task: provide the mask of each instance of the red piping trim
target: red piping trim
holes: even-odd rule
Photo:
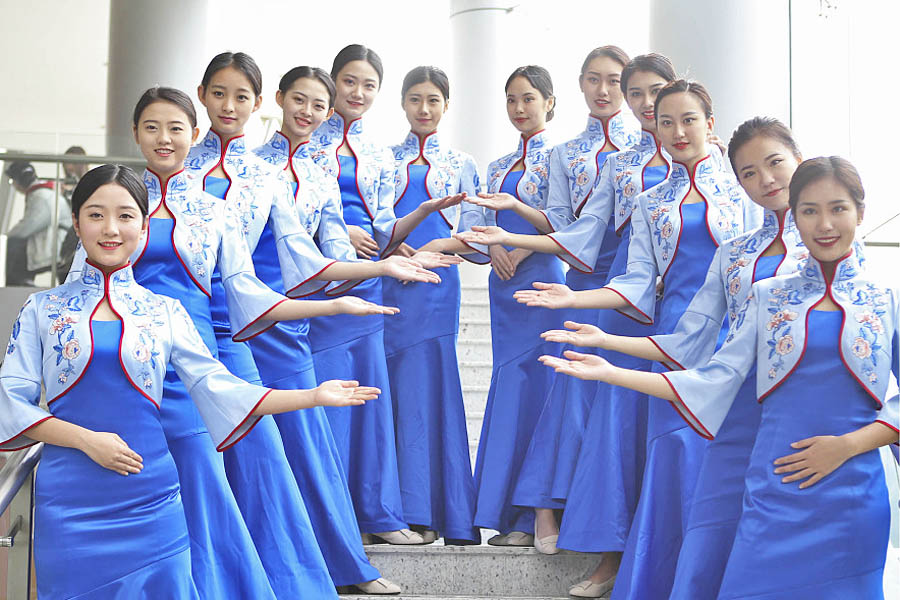
[[[348,282],[353,280],[349,280],[339,285],[331,290],[326,291],[325,295],[329,297],[335,297],[343,295],[347,293],[362,283],[367,280],[357,280],[351,285],[347,286]]]
[[[233,341],[238,342],[246,341],[255,337],[266,331],[275,325],[274,319],[269,325],[253,334],[246,337],[241,337],[245,332],[253,327],[259,320],[265,320],[265,316],[282,303],[289,299],[285,298],[277,302],[261,314],[238,332],[232,336]]]
[[[613,292],[619,296],[630,306],[637,312],[644,317],[647,321],[641,324],[653,324],[653,319],[647,315],[636,306],[627,298],[620,292],[608,286],[604,286],[604,287],[600,289],[607,289]],[[641,321],[626,313],[623,312],[619,309],[615,309],[619,312],[641,323]]]
[[[712,241],[717,248],[719,245],[712,233],[709,223],[710,209],[710,205],[707,199],[695,184],[695,176],[697,167],[700,163],[709,158],[709,154],[707,156],[697,161],[691,170],[690,181],[690,186],[684,196],[679,202],[679,218],[681,222],[675,246],[675,249],[665,271],[660,275],[663,279],[675,261],[680,244],[680,240],[684,229],[684,223],[682,210],[684,201],[690,193],[691,189],[696,190],[698,194],[702,198],[706,208],[705,213],[705,220],[708,232]],[[688,168],[683,163],[679,163],[686,168]]]
[[[475,252],[484,256],[488,257],[491,256],[487,253],[481,251],[474,247],[470,245],[466,242],[462,240],[457,240],[459,241],[464,245],[469,248],[473,250]],[[465,255],[459,255],[464,258],[465,258]],[[475,263],[478,264],[486,264],[484,263]],[[471,261],[469,262],[473,262],[475,261]]]
[[[662,348],[653,338],[653,336],[645,336],[666,358],[669,361],[680,369],[685,371],[685,368],[680,362],[675,359]],[[670,365],[664,365],[668,367]]]
[[[36,426],[50,419],[55,418],[52,414],[30,425],[12,437],[0,443],[0,446],[6,445]],[[0,448],[0,452],[9,452],[23,449],[39,442],[36,441],[31,441],[30,443],[14,448]]]
[[[232,447],[246,436],[264,415],[257,416],[253,414],[267,396],[272,390],[268,389],[261,397],[248,413],[244,419],[240,422],[217,448],[217,451],[222,452]],[[248,422],[251,418],[255,418],[256,422],[251,425],[236,439],[230,443],[226,443],[230,438]]]
[[[900,433],[900,429],[899,429],[895,426],[885,421],[879,419],[873,422],[878,423],[880,423],[886,426],[896,432]]]
[[[356,121],[361,119],[363,117],[359,117],[345,124],[342,144],[337,147],[335,151],[335,155],[338,161],[339,168],[338,173],[338,179],[340,175],[340,161],[338,153],[339,148],[345,143],[350,150],[356,163],[356,168],[354,174],[354,181],[356,186],[357,192],[368,215],[370,220],[374,221],[374,217],[369,208],[365,197],[362,195],[358,180],[360,168],[360,162],[359,157],[352,145],[347,135],[352,124]]]
[[[321,270],[292,288],[286,292],[286,295],[290,297],[300,297],[294,294],[298,289],[310,281],[317,278],[320,275],[329,267],[337,262],[339,262],[335,260],[333,260],[325,266]],[[310,294],[304,294],[305,296]]]
[[[756,282],[756,272],[759,261],[772,246],[780,239],[785,249],[785,252],[775,269],[774,273],[777,275],[778,271],[784,262],[788,254],[787,247],[783,239],[784,228],[786,217],[786,212],[781,214],[776,211],[774,212],[779,223],[779,231],[775,238],[770,243],[756,258],[754,262],[751,282]]]
[[[578,264],[574,264],[562,256],[561,255],[557,255],[560,259],[570,265],[579,272],[590,274],[594,271],[585,263],[579,259],[557,240],[553,237],[552,233],[546,234],[546,236],[557,244],[558,247],[564,251],[575,260]],[[585,268],[581,268],[577,265],[581,265]]]
[[[202,178],[202,189],[206,191],[206,179],[220,164],[229,184],[224,195],[226,200],[231,189],[233,181],[225,168],[224,159],[227,153],[227,147],[233,140],[238,139],[244,136],[244,134],[240,134],[231,138],[224,142],[222,138],[215,130],[211,129],[209,131],[219,138],[221,147],[221,154],[219,159],[213,166]]]
[[[715,438],[703,425],[696,417],[684,402],[671,382],[668,378],[665,373],[661,374],[676,396],[679,403],[669,402],[678,413],[697,434],[709,441]],[[682,408],[690,416],[689,420],[682,411]],[[697,423],[696,424],[691,419]]]

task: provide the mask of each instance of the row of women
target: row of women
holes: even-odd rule
[[[649,598],[880,597],[890,514],[878,447],[897,441],[898,293],[868,278],[854,234],[864,212],[862,185],[853,166],[838,157],[803,161],[790,131],[775,119],[755,118],[738,127],[727,149],[732,175],[712,135],[712,101],[702,85],[677,79],[671,61],[655,53],[631,59],[617,46],[598,47],[586,57],[578,80],[590,115],[584,133],[554,148],[544,132],[556,104],[549,72],[535,65],[517,68],[504,84],[508,116],[520,136],[517,150],[489,164],[483,193],[474,160],[442,142],[437,128],[449,102],[449,81],[440,69],[419,66],[404,78],[401,101],[412,129],[403,143],[388,150],[366,135],[363,118],[381,88],[382,62],[372,50],[353,44],[337,54],[331,72],[300,66],[283,75],[276,98],[283,111],[283,127],[263,147],[247,149],[242,129],[261,102],[261,70],[246,53],[223,53],[211,60],[197,91],[212,126],[200,143],[195,110],[188,95],[168,87],[149,88],[134,107],[134,138],[148,163],[142,179],[126,168],[107,164],[86,174],[73,195],[72,210],[81,246],[66,284],[31,296],[18,315],[0,373],[0,450],[45,442],[36,482],[35,551],[39,598],[329,598],[343,585],[379,595],[401,592],[368,562],[362,542],[477,544],[481,527],[500,531],[489,543],[602,553],[596,571],[569,591],[579,597]],[[493,369],[475,471],[472,478],[456,349],[460,296],[456,254],[490,266]],[[570,346],[595,346],[595,354],[574,353]]]

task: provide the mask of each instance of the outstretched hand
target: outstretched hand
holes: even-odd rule
[[[518,302],[529,306],[556,309],[574,307],[576,297],[573,291],[567,286],[563,284],[552,284],[540,282],[533,282],[534,290],[519,290],[514,293],[514,297]]]
[[[593,354],[586,354],[568,350],[563,353],[563,358],[550,355],[542,355],[539,359],[543,364],[554,369],[558,373],[569,375],[585,380],[591,380],[608,381],[614,367],[608,361],[601,357]]]
[[[506,237],[507,232],[502,228],[495,226],[472,226],[471,231],[456,233],[453,237],[462,241],[468,244],[497,245],[506,243]]]
[[[578,323],[571,321],[565,321],[564,326],[568,329],[558,329],[545,331],[540,335],[543,339],[550,342],[563,343],[575,346],[584,347],[605,347],[605,343],[607,338],[607,333],[594,325]]]
[[[410,258],[425,268],[429,269],[440,268],[460,264],[463,259],[456,255],[430,251],[418,251]]]
[[[411,281],[431,283],[440,283],[441,279],[437,274],[425,268],[421,262],[413,258],[407,258],[400,256],[391,256],[381,261],[384,271],[383,275],[403,281]]]
[[[143,469],[142,457],[131,449],[118,434],[108,432],[91,432],[87,438],[81,449],[88,457],[100,466],[125,476],[138,473]]]
[[[451,207],[459,205],[462,201],[467,199],[467,194],[463,192],[440,198],[432,199],[423,202],[418,206],[428,214]]]
[[[315,388],[314,403],[318,406],[328,406],[333,407],[352,406],[364,404],[366,401],[376,399],[381,392],[380,388],[360,386],[358,381],[330,380],[322,383]]]
[[[342,296],[331,301],[335,304],[336,311],[340,314],[348,314],[357,316],[380,315],[393,315],[399,313],[399,308],[383,306],[370,302],[358,297],[352,296]]]
[[[840,436],[817,436],[791,443],[791,448],[803,450],[779,458],[774,461],[775,466],[774,474],[791,473],[782,478],[782,484],[806,479],[798,485],[800,489],[810,487],[835,470],[853,455],[844,438]]]
[[[498,193],[480,193],[475,197],[471,197],[466,199],[469,203],[496,211],[513,209],[516,205],[520,201],[508,193],[500,192]]]

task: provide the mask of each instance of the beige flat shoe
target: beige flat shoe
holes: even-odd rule
[[[520,531],[514,531],[504,535],[500,534],[491,537],[488,541],[488,545],[501,546],[532,546],[534,543],[534,536]]]
[[[365,594],[378,595],[393,595],[401,593],[402,589],[397,585],[382,577],[378,578],[378,579],[357,584],[355,587]]]
[[[534,546],[539,553],[547,555],[556,555],[559,551],[557,544],[559,535],[551,535],[540,539],[536,538],[534,540]]]
[[[616,577],[614,576],[601,583],[595,583],[589,580],[586,580],[576,584],[570,588],[568,592],[570,596],[582,598],[600,598],[612,589],[614,585]]]
[[[405,528],[396,531],[373,533],[370,534],[373,538],[377,538],[389,544],[398,545],[421,545],[425,543],[423,536],[409,529]]]

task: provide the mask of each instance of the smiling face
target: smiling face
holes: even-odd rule
[[[615,60],[606,56],[600,56],[591,60],[580,78],[580,86],[584,95],[585,101],[592,115],[605,119],[620,110],[623,98],[620,83],[623,66]]]
[[[790,181],[802,158],[796,155],[781,141],[774,137],[763,135],[757,135],[741,146],[735,154],[735,168],[738,180],[751,199],[760,206],[774,211],[785,210],[788,206]]]
[[[329,107],[329,92],[325,85],[317,79],[309,77],[301,77],[296,80],[287,91],[283,93],[279,90],[276,95],[276,101],[283,110],[283,119],[281,131],[290,140],[293,145],[308,141],[312,133],[317,129],[319,125],[331,116],[333,109]]]
[[[380,85],[380,80],[377,72],[371,64],[364,60],[349,61],[340,71],[335,79],[336,88],[335,109],[347,122],[361,117],[371,108],[378,93]]]
[[[507,112],[510,120],[519,132],[527,137],[545,128],[546,122],[546,116],[553,106],[553,98],[544,98],[539,90],[534,87],[525,76],[517,76],[510,83],[507,89]]]
[[[138,124],[133,129],[135,140],[147,162],[148,168],[164,179],[183,168],[185,159],[192,144],[196,141],[199,131],[196,127],[191,127],[188,115],[175,104],[164,101],[156,101],[147,106],[140,115]]]
[[[659,75],[651,71],[635,71],[628,80],[625,99],[629,107],[644,129],[655,132],[657,127],[654,109],[656,97],[661,89],[666,85],[667,80]]]
[[[125,188],[115,183],[109,183],[101,186],[87,199],[73,218],[74,227],[84,247],[90,261],[107,273],[126,264],[136,248],[141,237],[146,231],[147,221],[143,216],[137,203]]]
[[[675,160],[691,168],[701,159],[708,155],[707,138],[713,127],[713,117],[707,118],[700,100],[694,95],[688,92],[676,92],[664,97],[660,104],[657,119],[657,131],[663,145]]]
[[[441,118],[448,108],[448,103],[438,87],[432,81],[426,81],[412,86],[405,94],[402,105],[411,128],[412,132],[421,137],[436,131]]]
[[[794,216],[801,238],[812,256],[822,263],[831,263],[846,255],[851,248],[857,227],[862,221],[864,211],[856,205],[846,187],[832,176],[826,176],[812,182],[802,189],[799,195]]]
[[[243,134],[244,128],[252,113],[258,109],[263,98],[255,94],[250,80],[243,72],[232,66],[228,66],[221,69],[211,77],[208,86],[198,86],[198,96],[202,104],[206,107],[213,131],[227,139]]]

